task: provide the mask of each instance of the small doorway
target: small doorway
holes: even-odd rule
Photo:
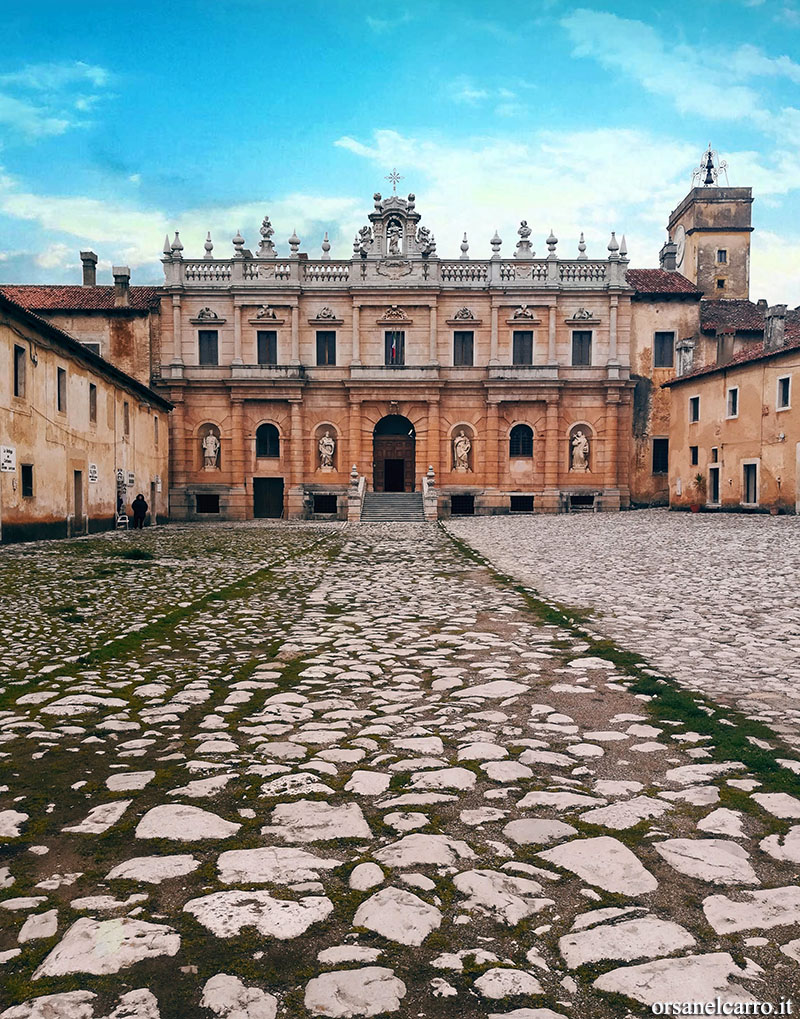
[[[415,488],[415,433],[413,425],[408,419],[400,415],[388,415],[380,420],[375,427],[373,435],[373,486],[375,491],[398,492],[413,492]]]
[[[708,502],[712,505],[718,505],[720,501],[720,468],[713,466],[709,468],[709,491]]]
[[[74,525],[76,530],[82,530],[82,524],[84,511],[83,508],[83,472],[75,469],[74,474],[74,499],[73,503],[74,509]]]
[[[149,510],[150,518],[150,526],[154,526],[157,521],[157,508],[156,504],[157,492],[157,487],[155,482],[150,482],[150,489]]]
[[[283,478],[259,478],[253,477],[253,515],[257,518],[281,518],[283,514],[284,490],[284,483]]]

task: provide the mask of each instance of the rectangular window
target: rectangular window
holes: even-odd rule
[[[218,330],[198,330],[198,361],[199,365],[218,365]]]
[[[153,434],[154,446],[157,450],[159,443],[159,420],[158,416],[154,416],[153,421]]]
[[[727,392],[727,418],[734,418],[738,416],[738,403],[739,391],[738,387],[730,387]]]
[[[510,513],[532,513],[534,510],[534,495],[510,495]]]
[[[277,332],[274,330],[259,330],[257,333],[257,363],[260,365],[275,365],[278,363],[277,358]]]
[[[719,456],[718,447],[711,447],[711,462],[716,464],[719,460]]]
[[[99,342],[83,342],[82,345],[96,355],[100,356],[101,352],[101,347]]]
[[[59,412],[66,413],[67,403],[67,373],[65,369],[57,368],[57,409]]]
[[[34,494],[33,465],[29,464],[21,464],[20,468],[21,472],[21,493],[23,498],[33,498]]]
[[[727,264],[728,256],[727,249],[718,249],[717,254],[717,262],[720,264]]]
[[[709,470],[708,502],[713,505],[718,505],[720,501],[720,468],[717,466],[711,466]]]
[[[776,405],[778,410],[790,409],[791,383],[791,376],[782,377],[777,380],[777,398]]]
[[[453,362],[454,366],[473,366],[474,335],[473,331],[454,331],[454,345]]]
[[[97,418],[97,387],[94,383],[89,383],[89,421],[96,424]]]
[[[528,330],[513,332],[513,350],[512,352],[514,365],[533,365],[533,332]]]
[[[689,398],[689,423],[695,423],[700,421],[700,396],[693,396]]]
[[[405,364],[405,354],[404,350],[405,334],[403,330],[385,330],[385,364],[388,365],[400,366]]]
[[[699,447],[695,445],[689,447],[690,451],[690,462],[693,467],[699,464]]]
[[[220,511],[220,498],[218,494],[197,493],[196,496],[196,511],[198,514],[209,513],[218,514]]]
[[[573,331],[572,336],[572,366],[590,366],[592,362],[591,351],[592,331]]]
[[[13,354],[13,392],[15,397],[25,397],[26,365],[26,349],[18,345],[14,345]]]
[[[723,279],[717,279],[716,284],[717,290],[721,290],[725,288],[725,280]]]
[[[664,475],[668,473],[668,460],[669,442],[668,438],[654,438],[652,448],[652,473],[655,475]]]
[[[130,407],[128,401],[123,401],[123,434],[128,437],[130,433]]]
[[[675,336],[674,332],[659,331],[654,333],[654,357],[653,364],[655,368],[673,367],[674,361],[674,350]]]
[[[757,464],[753,463],[745,463],[743,466],[743,503],[749,505],[756,505],[758,501],[757,480]]]
[[[317,357],[316,362],[318,366],[335,366],[336,362],[336,331],[321,330],[316,332],[316,353]]]

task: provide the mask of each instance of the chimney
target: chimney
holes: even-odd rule
[[[717,344],[716,359],[716,365],[721,366],[730,363],[733,358],[735,343],[735,331],[719,331],[716,337]]]
[[[761,311],[766,314],[768,308],[768,304],[767,300],[762,298],[757,301],[757,309]]]
[[[98,260],[98,256],[92,251],[81,251],[80,256],[83,274],[82,285],[88,287],[92,287],[96,286],[96,267]]]
[[[764,338],[764,351],[778,350],[784,346],[785,338],[785,320],[787,305],[783,304],[769,307],[765,315]]]
[[[659,258],[661,268],[668,271],[676,271],[677,267],[676,263],[677,255],[677,246],[674,242],[667,241],[662,247]]]
[[[129,306],[130,274],[130,269],[126,266],[113,266],[112,271],[114,279],[115,293],[115,306],[120,307]]]

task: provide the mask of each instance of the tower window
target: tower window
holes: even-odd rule
[[[725,288],[725,283],[727,282],[723,279],[717,279],[716,282],[716,286],[718,290],[721,290]]]
[[[689,398],[689,419],[690,423],[695,423],[700,421],[700,396],[694,396]]]
[[[738,403],[739,391],[738,387],[730,387],[727,392],[727,417],[734,418],[738,416]]]
[[[727,249],[717,249],[717,264],[727,264],[728,260],[728,254]]]

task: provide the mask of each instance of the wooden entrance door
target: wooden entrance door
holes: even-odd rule
[[[405,436],[374,436],[374,474],[373,483],[375,491],[398,491],[413,492],[415,485],[415,444],[413,438]]]
[[[261,478],[253,477],[253,515],[257,518],[281,518],[283,513],[284,485],[283,478]]]

